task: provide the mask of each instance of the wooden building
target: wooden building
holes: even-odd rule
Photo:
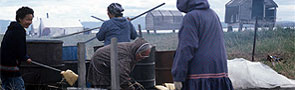
[[[149,34],[149,30],[154,30],[155,34],[156,32],[156,30],[173,30],[173,32],[174,32],[180,28],[182,21],[183,17],[182,13],[176,10],[157,10],[147,13],[146,18],[146,29],[148,32]]]
[[[231,0],[224,6],[226,6],[225,19],[225,23],[229,24],[228,25],[228,31],[232,31],[232,26],[239,24],[239,31],[241,31],[243,27],[243,24],[254,24],[257,17],[258,21],[258,26],[261,27],[269,27],[271,30],[274,26],[276,21],[276,13],[278,5],[272,0]]]

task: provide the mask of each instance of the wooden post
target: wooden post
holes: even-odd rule
[[[252,61],[254,61],[255,49],[256,41],[256,37],[258,26],[258,21],[257,20],[259,19],[256,18],[254,29],[255,29],[254,34],[254,40],[252,54]]]
[[[118,68],[119,70],[118,65],[118,59],[117,44],[117,38],[112,38],[111,41],[111,90],[120,90],[119,77],[120,70],[119,72]]]
[[[139,36],[140,37],[144,37],[142,35],[141,26],[142,25],[138,24]]]
[[[241,32],[243,28],[243,23],[239,23],[239,27],[238,32]]]
[[[86,72],[85,57],[85,48],[86,50],[85,45],[85,43],[84,42],[80,42],[77,44],[78,48],[78,76],[79,74],[78,81],[78,87],[81,88],[86,88]]]
[[[233,30],[232,26],[228,26],[227,32],[233,32]]]

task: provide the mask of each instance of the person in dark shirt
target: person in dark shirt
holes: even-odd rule
[[[227,61],[226,51],[225,49],[223,32],[221,24],[219,18],[215,12],[211,8],[210,10],[209,4],[207,0],[177,0],[177,7],[179,11],[186,13],[183,19],[182,25],[179,31],[178,36],[179,40],[178,45],[174,59],[172,69],[172,73],[175,86],[177,90],[233,90],[232,84],[228,76]]]
[[[19,67],[22,61],[27,61],[25,62],[31,63],[31,60],[27,54],[26,45],[26,30],[23,28],[28,28],[32,22],[33,17],[34,17],[34,10],[28,7],[20,7],[16,12],[16,22],[14,21],[10,23],[1,43],[1,62],[0,67],[2,84],[2,88],[6,90],[25,90],[24,83],[23,79],[22,79],[20,71],[20,67]]]
[[[102,24],[101,28],[97,34],[96,35],[97,39],[100,41],[104,41],[104,46],[109,45],[111,40],[111,38],[116,37],[118,40],[118,42],[130,42],[130,39],[134,40],[137,36],[137,33],[134,27],[130,21],[127,18],[123,17],[123,13],[122,13],[124,10],[120,4],[118,3],[113,3],[109,5],[107,9],[108,13],[107,13],[110,19],[111,20],[106,21]]]

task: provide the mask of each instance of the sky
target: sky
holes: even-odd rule
[[[0,20],[15,20],[15,14],[16,10],[22,6],[28,6],[35,10],[35,18],[45,18],[47,13],[49,13],[49,18],[58,19],[67,19],[85,21],[97,21],[96,19],[89,17],[93,15],[100,18],[106,20],[108,19],[107,12],[107,6],[112,3],[116,2],[121,4],[125,10],[124,12],[124,16],[135,16],[146,11],[147,10],[152,8],[160,4],[167,3],[158,9],[164,10],[162,9],[169,10],[177,10],[176,5],[176,0],[0,0]],[[295,21],[295,0],[274,0],[278,5],[277,17],[277,21]],[[225,4],[231,0],[208,0],[212,9],[216,11],[221,20],[224,21],[225,9]]]

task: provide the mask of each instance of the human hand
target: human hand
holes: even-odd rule
[[[26,62],[30,64],[31,64],[32,61],[29,57],[29,60],[28,58]]]
[[[182,82],[175,82],[177,81],[174,82],[175,90],[181,90],[182,86]]]
[[[127,19],[128,21],[132,21],[131,20],[128,16]]]

